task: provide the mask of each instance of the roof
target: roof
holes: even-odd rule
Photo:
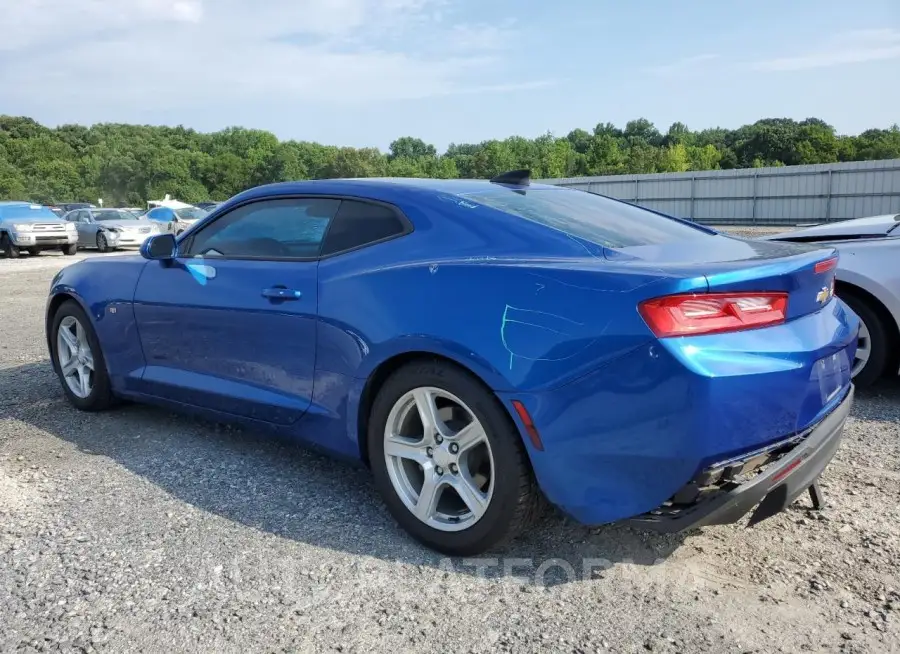
[[[487,180],[385,177],[381,178],[347,178],[278,182],[257,187],[246,192],[258,191],[261,196],[276,193],[310,193],[331,192],[338,193],[346,191],[360,192],[377,190],[391,192],[406,190],[411,191],[427,191],[459,195],[504,187]],[[562,190],[559,186],[533,183],[527,188],[536,189]]]

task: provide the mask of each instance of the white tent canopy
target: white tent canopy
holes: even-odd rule
[[[172,199],[170,195],[166,194],[165,199],[158,201],[148,201],[148,208],[163,207],[174,209],[188,208],[194,206],[175,199]]]

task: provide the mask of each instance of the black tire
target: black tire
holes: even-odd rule
[[[96,237],[96,243],[97,249],[100,253],[104,253],[109,251],[109,246],[108,241],[106,237],[102,231],[98,231]]]
[[[68,256],[74,256],[77,252],[77,244],[70,244],[61,246],[61,250],[64,254]]]
[[[8,234],[4,233],[0,238],[0,249],[2,249],[6,257],[12,259],[19,258],[20,254],[20,248],[19,248],[13,244]]]
[[[853,379],[854,384],[859,388],[867,388],[883,377],[888,362],[889,346],[889,335],[884,323],[877,310],[871,306],[870,302],[854,294],[846,291],[839,296],[858,316],[868,329],[870,344],[870,357],[864,366]]]
[[[501,546],[521,533],[538,517],[542,505],[541,496],[521,437],[514,423],[492,392],[465,371],[449,363],[436,360],[423,360],[405,365],[390,376],[379,391],[373,403],[368,426],[368,450],[375,485],[394,518],[413,537],[421,543],[439,552],[452,556],[473,556]],[[384,434],[390,412],[397,401],[412,389],[426,386],[435,387],[449,392],[464,402],[484,427],[494,460],[494,489],[486,513],[470,527],[462,531],[448,532],[431,527],[414,516],[399,497],[390,479],[384,454]]]
[[[79,410],[90,412],[102,411],[114,405],[116,401],[112,393],[110,382],[105,361],[100,344],[92,324],[82,308],[73,300],[67,300],[60,305],[53,317],[51,322],[50,343],[53,368],[57,374],[64,392],[69,402]],[[57,337],[61,322],[68,316],[76,318],[86,332],[86,336],[94,362],[93,387],[89,395],[85,398],[80,398],[71,391],[60,370]]]
[[[30,256],[36,256],[40,255],[41,251],[39,248],[30,248],[27,250]]]

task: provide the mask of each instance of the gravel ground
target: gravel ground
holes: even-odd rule
[[[555,515],[493,559],[447,560],[414,544],[396,527],[376,497],[367,473],[258,435],[135,406],[90,416],[69,408],[48,365],[41,314],[53,271],[72,259],[45,254],[33,261],[0,261],[0,607],[0,651],[131,652],[534,652],[679,651],[754,652],[795,651],[900,652],[900,383],[860,394],[841,449],[822,480],[828,508],[814,513],[805,497],[785,512],[756,527],[711,527],[683,536],[658,536],[616,526],[587,530]]]

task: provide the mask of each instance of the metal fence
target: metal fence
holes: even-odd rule
[[[891,213],[900,213],[900,159],[766,168],[573,178],[542,180],[546,183],[582,189],[637,203],[665,213],[707,224],[788,225],[834,221]]]

